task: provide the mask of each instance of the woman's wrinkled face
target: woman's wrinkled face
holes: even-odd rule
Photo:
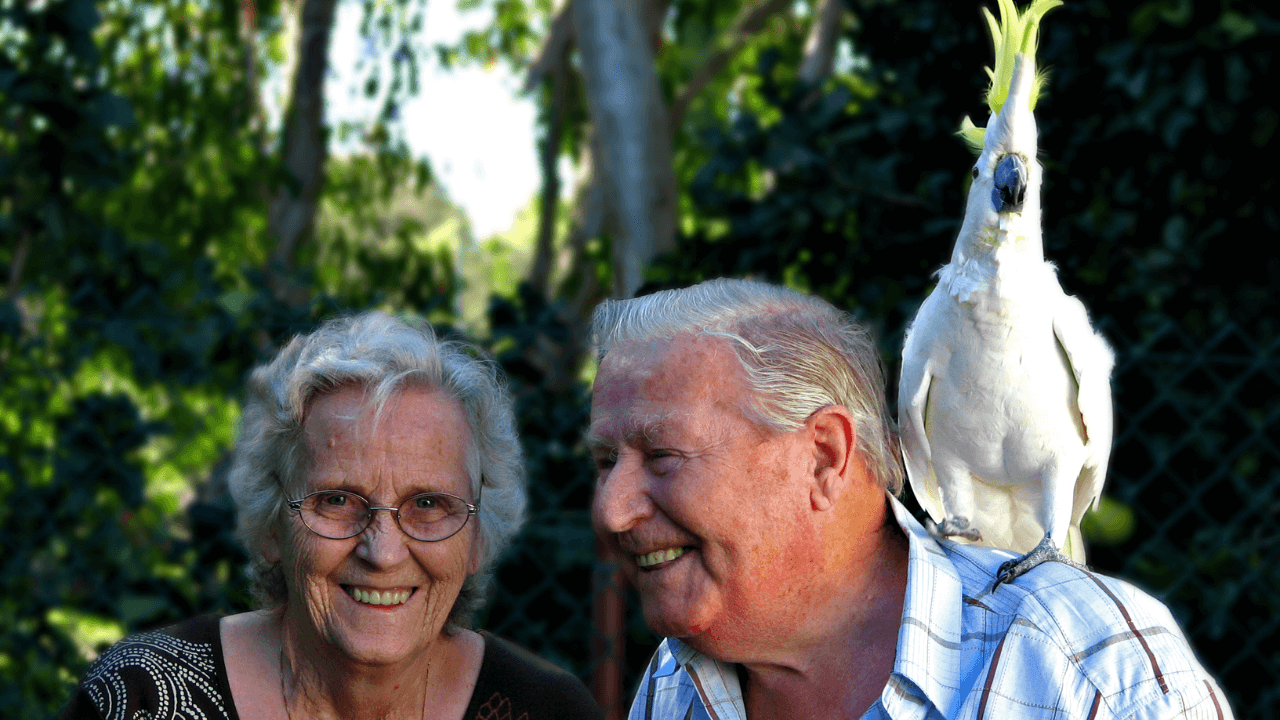
[[[375,511],[371,524],[358,536],[341,540],[323,538],[308,529],[295,511],[286,513],[275,543],[289,590],[284,619],[290,633],[306,646],[323,649],[327,643],[359,663],[384,664],[413,659],[438,637],[466,577],[477,569],[479,554],[478,524],[473,517],[460,532],[442,541],[426,542],[410,539],[398,526],[393,512]],[[364,409],[364,389],[345,387],[315,399],[303,426],[312,463],[299,497],[320,490],[344,490],[364,496],[372,506],[397,507],[409,497],[428,492],[446,492],[475,504],[464,461],[470,431],[460,403],[442,391],[409,387],[390,399],[377,422]]]

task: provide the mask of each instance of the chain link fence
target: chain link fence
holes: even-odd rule
[[[1099,570],[1131,580],[1168,604],[1205,665],[1217,676],[1239,717],[1280,718],[1280,517],[1280,447],[1275,430],[1280,410],[1280,340],[1263,340],[1232,324],[1224,325],[1201,342],[1169,323],[1136,342],[1118,336],[1112,328],[1106,331],[1119,351],[1114,379],[1116,436],[1106,492],[1133,512],[1134,532],[1120,544],[1092,547],[1090,563]]]

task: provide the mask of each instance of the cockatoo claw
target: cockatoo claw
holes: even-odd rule
[[[981,534],[978,529],[971,527],[968,518],[957,516],[948,518],[940,524],[934,524],[930,519],[927,530],[936,537],[960,537],[973,542],[981,542]]]
[[[1054,542],[1047,536],[1030,552],[1019,558],[1005,562],[998,568],[996,580],[992,587],[993,591],[1002,583],[1010,583],[1017,578],[1027,573],[1044,562],[1054,561],[1066,564],[1083,570],[1085,567],[1075,562],[1059,551]]]

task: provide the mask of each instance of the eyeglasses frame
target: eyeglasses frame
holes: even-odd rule
[[[384,510],[393,512],[397,527],[409,538],[419,542],[439,542],[449,539],[465,528],[471,517],[478,514],[478,506],[450,493],[438,492],[419,493],[407,498],[398,506],[373,506],[369,499],[358,493],[346,490],[318,490],[297,499],[286,499],[287,504],[291,510],[296,511],[304,526],[310,531],[320,537],[328,539],[341,540],[359,536],[372,525],[375,511]],[[342,493],[360,498],[368,508],[369,512],[364,526],[358,531],[343,537],[332,537],[322,534],[310,526],[301,515],[301,506],[308,498],[325,493]],[[463,522],[455,531],[444,537],[433,540],[421,540],[408,533],[401,523],[400,509],[406,503],[422,496],[446,496],[457,500],[467,507],[468,512]]]

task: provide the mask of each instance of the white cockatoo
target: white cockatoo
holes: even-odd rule
[[[1037,77],[1034,55],[1040,17],[1060,0],[1036,0],[1019,15],[1011,0],[1000,0],[1001,25],[985,10],[997,57],[987,98],[992,113],[985,131],[965,119],[961,133],[980,154],[972,172],[965,217],[950,260],[937,274],[938,283],[920,309],[906,334],[898,399],[902,449],[913,493],[935,522],[933,532],[1027,554],[1001,567],[997,583],[1007,582],[1047,560],[1084,562],[1079,524],[1085,511],[1097,502],[1104,481],[1112,439],[1111,372],[1114,358],[1105,341],[1093,330],[1083,304],[1062,291],[1053,265],[1044,260],[1041,230],[1041,169],[1037,161],[1037,126],[1032,112],[1043,77]]]

